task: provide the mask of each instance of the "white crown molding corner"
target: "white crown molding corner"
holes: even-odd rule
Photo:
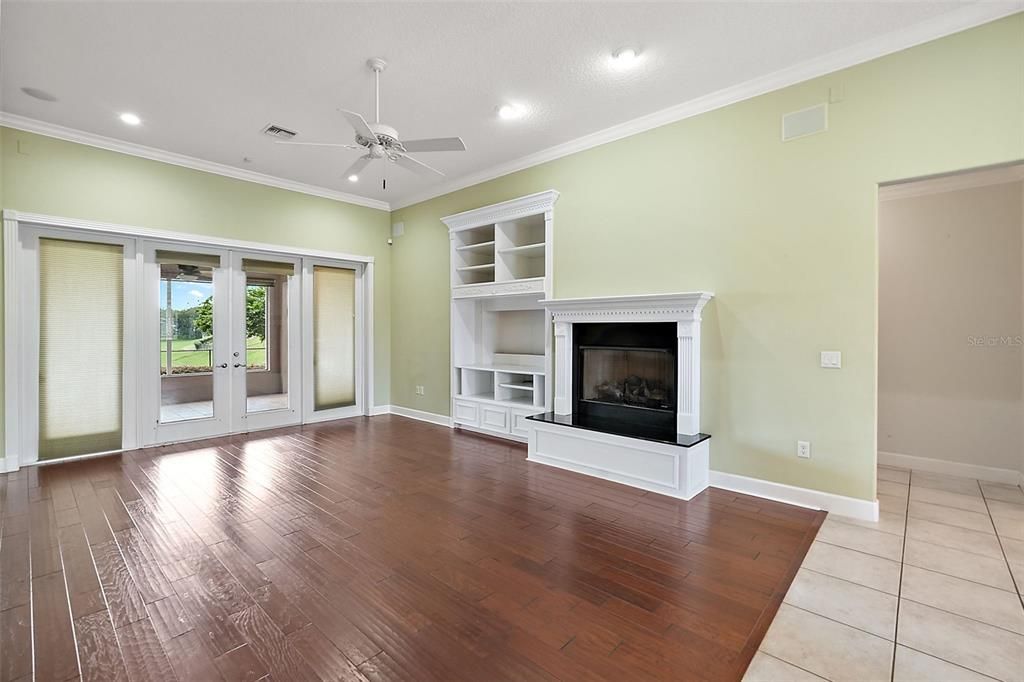
[[[878,451],[878,464],[883,465],[945,475],[969,478],[990,482],[1014,485],[1021,483],[1024,476],[1020,471],[967,463],[936,459],[897,453]]]
[[[430,412],[404,407],[397,405],[390,405],[390,414],[430,423],[444,427],[451,428],[452,424],[450,417]]]
[[[393,211],[403,208],[579,152],[736,103],[866,62],[1024,11],[1024,0],[1015,0],[1011,2],[976,2],[898,31],[892,32],[742,83],[661,110],[486,169],[455,178],[425,190],[391,202]]]
[[[388,202],[246,170],[181,154],[91,133],[5,112],[0,112],[0,126],[15,129],[160,162],[262,185],[390,212],[392,208]]]
[[[843,496],[831,493],[713,470],[710,473],[710,486],[812,509],[821,510],[856,519],[873,522],[878,522],[878,502]]]

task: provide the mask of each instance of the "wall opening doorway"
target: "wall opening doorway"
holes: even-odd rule
[[[879,194],[878,464],[1017,485],[1024,474],[1024,228],[1024,164],[1020,163],[880,186]]]

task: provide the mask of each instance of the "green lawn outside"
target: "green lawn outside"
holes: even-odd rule
[[[195,350],[196,339],[177,339],[172,341],[172,359],[174,367],[210,367],[212,352],[205,350]],[[265,343],[258,338],[254,337],[247,340],[247,366],[266,368],[266,356]],[[160,355],[161,367],[167,369],[166,342],[161,342]]]

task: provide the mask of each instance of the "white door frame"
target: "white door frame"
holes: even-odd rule
[[[292,263],[296,273],[288,278],[285,303],[287,336],[281,338],[282,362],[288,365],[286,389],[289,403],[286,408],[268,411],[249,413],[247,409],[247,390],[249,375],[246,360],[245,308],[246,292],[246,276],[242,268],[242,260],[246,258],[271,259],[267,254],[238,250],[231,250],[231,264],[234,277],[232,284],[232,300],[240,302],[241,306],[234,306],[231,312],[231,352],[228,361],[232,366],[230,370],[235,378],[245,377],[232,382],[231,432],[238,433],[300,424],[303,416],[302,406],[303,398],[302,393],[303,381],[301,312],[302,258],[278,255],[272,256],[273,261]],[[268,344],[267,350],[269,362],[270,349]]]
[[[230,252],[223,248],[212,248],[195,245],[184,246],[155,240],[141,240],[143,256],[142,309],[141,318],[143,322],[140,384],[143,409],[142,445],[146,446],[211,437],[228,433],[231,429],[230,358],[231,339],[229,333],[232,319],[230,288]],[[186,250],[190,253],[219,256],[221,265],[213,270],[214,300],[213,304],[214,328],[222,333],[214,333],[212,358],[213,412],[211,417],[162,423],[160,419],[163,381],[159,368],[160,314],[159,304],[160,266],[155,260],[156,250]]]
[[[72,241],[118,245],[123,247],[123,338],[122,371],[122,449],[133,449],[139,447],[138,385],[134,371],[139,350],[136,285],[138,268],[137,240],[116,235],[87,233],[48,226],[24,225],[21,230],[9,229],[5,219],[5,441],[5,457],[0,460],[0,471],[12,471],[22,466],[39,462],[39,351],[40,337],[39,256],[38,251],[40,238],[61,239]],[[13,274],[7,269],[13,264],[16,269]]]
[[[31,275],[39,269],[33,253],[25,253],[20,244],[20,231],[33,228],[61,230],[70,239],[116,243],[120,240],[133,241],[134,259],[126,258],[125,327],[125,360],[128,365],[125,375],[124,404],[131,413],[125,415],[123,449],[133,449],[141,446],[143,425],[137,407],[142,390],[143,366],[142,327],[143,299],[135,292],[141,290],[143,261],[139,240],[154,240],[178,245],[185,249],[211,247],[262,254],[269,259],[285,256],[312,259],[325,265],[359,267],[362,323],[358,329],[357,346],[362,351],[357,360],[357,379],[361,384],[357,404],[366,416],[372,413],[374,377],[373,339],[373,257],[263,243],[32,213],[6,209],[2,213],[4,229],[4,451],[0,461],[0,472],[17,470],[20,466],[36,464],[38,444],[38,399],[34,403],[26,397],[38,394],[38,325],[24,319],[34,311],[38,317],[38,286],[31,286]],[[322,413],[315,414],[303,407],[302,423],[338,418],[345,415],[326,416]],[[305,329],[299,329],[301,340],[305,344]]]
[[[303,351],[303,423],[312,423],[369,414],[373,404],[373,324],[372,320],[373,290],[372,282],[373,270],[372,263],[362,263],[348,260],[307,257],[302,259]],[[318,411],[314,410],[313,329],[313,269],[315,265],[356,270],[355,375],[355,405]]]

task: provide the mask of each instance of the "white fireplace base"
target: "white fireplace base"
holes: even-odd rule
[[[601,478],[685,500],[691,499],[709,486],[709,438],[688,447],[587,430],[566,425],[552,424],[529,420],[528,460]]]

